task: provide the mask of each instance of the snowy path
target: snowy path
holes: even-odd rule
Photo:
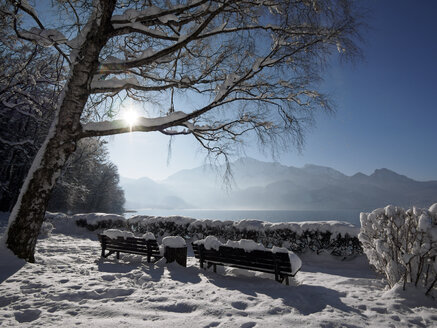
[[[124,255],[118,262],[115,258],[100,260],[100,246],[91,233],[84,236],[69,236],[55,233],[49,238],[40,240],[37,247],[37,264],[27,264],[16,273],[0,284],[0,327],[73,327],[77,326],[92,327],[317,327],[437,327],[437,302],[421,297],[413,297],[415,305],[404,299],[401,293],[384,291],[384,282],[372,272],[363,257],[347,262],[341,262],[326,256],[303,256],[303,270],[298,273],[295,286],[285,286],[265,277],[255,276],[237,270],[227,270],[226,276],[200,270],[196,261],[190,256],[187,268],[171,265],[162,267],[146,263],[141,257]]]

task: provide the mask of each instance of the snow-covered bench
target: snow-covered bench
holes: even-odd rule
[[[109,229],[98,235],[98,236],[102,249],[101,256],[105,258],[112,254],[116,253],[117,259],[119,259],[120,252],[147,256],[147,261],[150,262],[153,256],[156,260],[161,258],[159,247],[157,241],[152,233],[147,233],[141,237],[136,237],[130,232],[113,229]],[[106,254],[105,251],[109,251]]]
[[[225,244],[220,243],[213,235],[206,238],[192,243],[194,254],[200,261],[200,267],[204,269],[204,263],[209,269],[212,265],[215,273],[217,265],[227,266],[262,272],[271,273],[275,275],[275,280],[281,283],[285,280],[286,284],[289,284],[289,276],[293,277],[300,270],[302,262],[298,256],[284,248],[274,247],[271,249],[267,249],[262,245],[250,240],[229,241]]]

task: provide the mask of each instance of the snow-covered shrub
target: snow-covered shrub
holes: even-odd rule
[[[102,235],[104,235],[111,239],[116,239],[119,237],[126,239],[127,238],[131,237],[135,237],[133,233],[129,231],[124,231],[116,229],[107,229],[102,232]]]
[[[171,235],[177,236],[188,237],[187,231],[190,224],[197,220],[190,218],[178,216],[161,217],[147,216],[135,216],[127,220],[127,224],[132,231],[139,233],[143,233],[150,232],[154,233],[157,238],[162,238]]]
[[[39,233],[39,238],[46,238],[50,237],[51,233],[54,228],[53,224],[47,221],[44,221],[41,226]]]
[[[85,214],[78,214],[71,216],[78,226],[87,228],[88,230],[93,231],[99,229],[126,228],[127,228],[127,224],[126,220],[123,216],[115,214],[99,213],[89,213]]]
[[[159,238],[171,235],[177,235],[194,240],[202,239],[209,235],[217,237],[224,242],[231,240],[250,239],[270,248],[274,246],[285,247],[297,253],[302,253],[309,249],[316,252],[326,251],[333,255],[346,256],[361,254],[362,252],[357,236],[360,229],[348,223],[335,221],[317,222],[295,222],[277,223],[265,222],[257,220],[228,221],[210,220],[198,220],[190,218],[177,216],[169,217],[136,216],[128,220],[128,224],[132,231],[140,233],[151,231]]]
[[[389,205],[385,208],[377,209],[370,213],[360,213],[361,229],[359,236],[364,251],[370,262],[377,270],[385,275],[391,288],[400,281],[404,284],[411,283],[416,286],[425,287],[428,294],[436,286],[437,276],[437,202],[427,210],[414,207],[407,210]]]

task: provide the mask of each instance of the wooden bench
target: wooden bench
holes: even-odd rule
[[[143,255],[147,256],[147,262],[151,262],[151,257],[153,257],[157,260],[162,257],[160,254],[159,246],[156,240],[146,240],[142,238],[130,237],[125,238],[119,237],[112,239],[105,235],[99,234],[98,233],[98,237],[101,244],[102,249],[101,256],[105,258],[115,253],[118,260],[120,252],[134,254]],[[109,251],[106,254],[105,251]]]
[[[200,267],[204,269],[204,263],[206,263],[209,269],[212,265],[215,273],[217,265],[227,266],[250,270],[275,274],[275,280],[281,283],[285,280],[287,286],[289,284],[289,276],[293,277],[300,269],[293,273],[292,270],[288,253],[275,253],[268,251],[254,250],[250,252],[247,252],[243,249],[224,246],[220,246],[218,250],[212,249],[208,250],[201,244],[192,243],[192,245],[195,257],[200,260]]]

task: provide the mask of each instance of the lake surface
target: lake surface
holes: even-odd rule
[[[337,210],[325,211],[319,210],[315,211],[311,210],[215,210],[195,209],[179,210],[157,209],[137,209],[135,213],[125,213],[125,217],[129,218],[135,215],[166,216],[184,216],[199,219],[206,219],[229,220],[236,221],[244,219],[254,219],[271,222],[291,222],[314,221],[319,221],[336,220],[349,222],[360,227],[359,214],[364,210]]]

